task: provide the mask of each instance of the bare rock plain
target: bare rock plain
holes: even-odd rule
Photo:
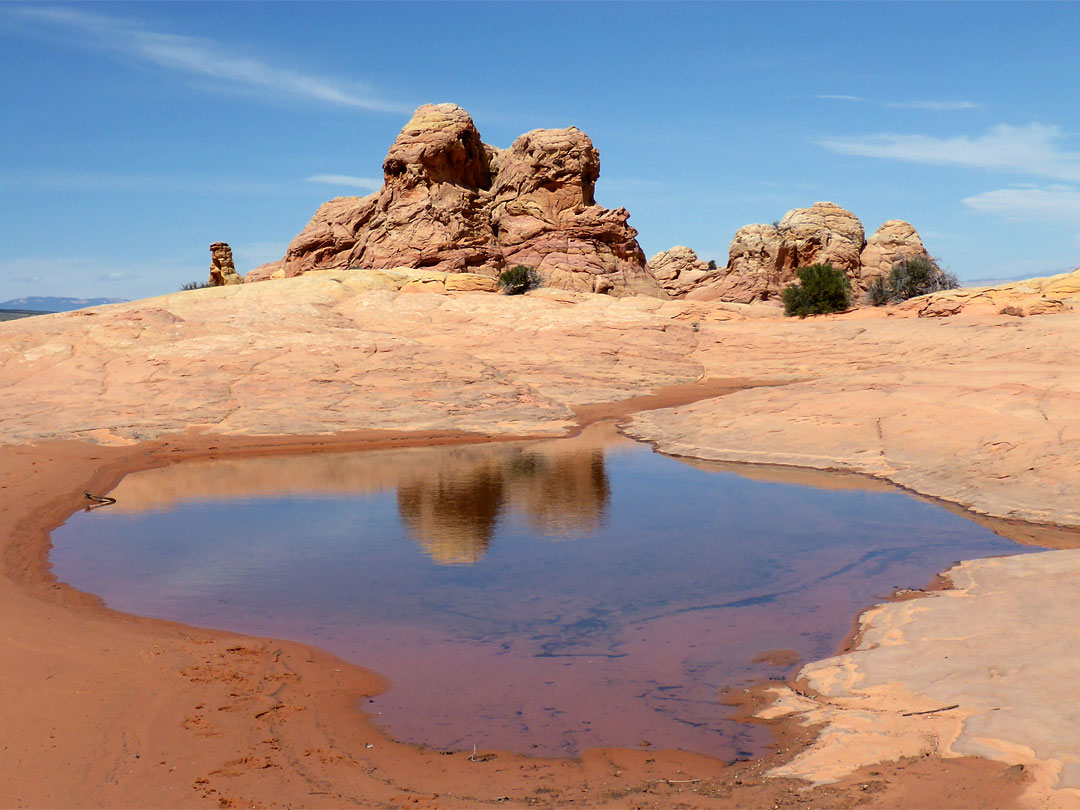
[[[897,307],[799,321],[768,307],[542,289],[518,298],[492,294],[484,276],[387,270],[315,272],[265,283],[234,285],[0,324],[0,603],[5,625],[0,637],[0,803],[4,806],[686,806],[987,807],[1080,805],[1080,756],[1075,609],[1080,599],[1080,501],[1080,394],[1078,273],[993,291],[948,292]],[[356,701],[385,687],[379,676],[298,644],[231,635],[115,613],[51,577],[48,533],[83,504],[83,490],[106,491],[128,472],[210,453],[277,453],[562,435],[604,416],[622,417],[626,434],[687,459],[764,465],[757,474],[799,476],[799,469],[855,472],[961,508],[1009,537],[1061,550],[962,563],[945,575],[953,587],[868,609],[847,652],[804,667],[792,684],[761,695],[760,719],[777,728],[777,751],[763,760],[730,765],[686,752],[601,749],[574,760],[543,760],[502,752],[480,759],[396,743],[365,720]]]

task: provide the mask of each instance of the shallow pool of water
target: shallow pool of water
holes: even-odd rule
[[[769,740],[766,729],[732,722],[720,691],[793,672],[791,661],[767,651],[789,650],[805,661],[834,654],[858,611],[898,587],[920,587],[955,560],[1023,551],[1022,547],[938,506],[860,479],[820,477],[817,486],[780,483],[692,466],[623,439],[605,424],[568,440],[190,462],[129,475],[112,494],[117,505],[74,516],[54,534],[53,565],[59,579],[100,596],[112,607],[138,614],[312,643],[388,676],[394,686],[361,708],[397,737],[446,749],[505,748],[536,754],[573,754],[598,745],[689,749],[730,759],[758,753]]]

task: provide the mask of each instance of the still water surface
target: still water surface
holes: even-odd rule
[[[111,607],[138,614],[312,643],[388,676],[394,687],[362,707],[396,737],[448,749],[507,748],[528,753],[567,755],[600,745],[689,749],[730,759],[759,753],[770,738],[766,729],[732,722],[720,691],[790,674],[795,666],[766,651],[793,650],[803,662],[835,653],[858,611],[898,587],[924,587],[934,574],[958,559],[1021,552],[1026,549],[942,508],[858,479],[820,477],[816,486],[772,482],[688,465],[617,436],[609,425],[599,425],[570,440],[191,462],[128,476],[113,493],[118,505],[74,516],[55,533],[52,559],[58,579],[101,596]]]

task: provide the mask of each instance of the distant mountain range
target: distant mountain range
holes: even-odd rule
[[[100,298],[84,299],[65,297],[51,297],[33,296],[0,302],[0,310],[12,310],[46,312],[63,312],[101,305],[126,302],[130,299],[114,298]]]

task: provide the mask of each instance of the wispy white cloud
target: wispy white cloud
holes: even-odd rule
[[[368,85],[320,76],[277,66],[255,57],[234,55],[238,48],[206,38],[158,32],[143,28],[125,19],[81,10],[69,6],[35,5],[12,8],[7,12],[32,23],[52,26],[79,34],[80,42],[119,53],[168,70],[212,80],[220,88],[268,93],[276,97],[310,101],[379,112],[408,113],[409,107],[379,98]]]
[[[955,101],[918,101],[896,102],[884,102],[884,106],[899,109],[912,109],[934,111],[954,111],[978,109],[982,107],[981,103],[965,100]]]
[[[1062,133],[1059,127],[1033,123],[1025,126],[996,125],[984,134],[977,136],[938,137],[925,135],[884,133],[858,137],[834,137],[817,140],[818,145],[842,154],[889,159],[932,165],[947,165],[1019,173],[1072,182],[1080,182],[1080,153],[1061,148]]]
[[[863,103],[869,101],[868,99],[861,97],[852,95],[840,94],[820,94],[814,97],[821,100],[834,100]]]
[[[103,258],[47,255],[0,257],[0,301],[28,294],[41,295],[66,295],[78,297],[90,297],[114,288],[100,286],[107,283],[103,278],[112,274],[129,275],[134,279],[137,271],[133,266],[119,266],[120,263]]]
[[[994,190],[967,197],[962,202],[971,209],[980,213],[995,215],[1011,220],[1047,220],[1069,224],[1080,224],[1080,190],[1074,187],[1061,185],[1052,185],[1044,188],[1014,188]]]
[[[133,273],[119,272],[111,272],[98,276],[98,280],[107,283],[133,280],[139,277]]]
[[[369,178],[338,174],[318,174],[306,178],[306,182],[330,185],[361,188],[371,190],[377,190],[381,188],[383,184],[383,178]]]
[[[884,107],[898,109],[912,109],[932,111],[953,111],[977,109],[982,107],[981,103],[965,100],[956,100],[936,101],[932,100],[918,101],[900,101],[876,100],[854,95],[840,94],[819,94],[814,97],[820,100],[829,100],[871,104]]]
[[[0,170],[0,189],[83,192],[118,192],[187,193],[249,195],[290,194],[298,190],[295,182],[287,182],[211,176],[140,173],[65,169],[61,170]],[[382,186],[384,180],[338,174],[320,174],[305,178],[305,182],[377,190]]]

